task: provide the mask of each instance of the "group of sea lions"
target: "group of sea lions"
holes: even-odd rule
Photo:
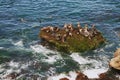
[[[82,36],[86,37],[91,40],[99,31],[95,28],[95,24],[94,26],[93,24],[91,28],[88,28],[88,26],[86,23],[84,27],[81,26],[79,22],[78,21],[77,27],[73,27],[73,25],[71,24],[64,24],[63,28],[61,29],[57,27],[48,26],[46,27],[41,28],[41,31],[44,31],[51,34],[52,36],[53,37],[57,40],[64,42],[65,42],[65,41],[68,36],[72,37],[74,32],[75,34],[80,35],[84,35]],[[59,33],[59,31],[63,32],[64,33]]]

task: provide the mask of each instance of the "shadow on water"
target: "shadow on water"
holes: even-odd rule
[[[14,51],[4,50],[0,50],[0,61],[1,63],[6,62],[13,60],[18,61],[24,61],[22,60],[26,61],[27,59],[30,60],[31,59],[33,54],[31,53],[33,52],[20,51],[16,51],[18,50]]]

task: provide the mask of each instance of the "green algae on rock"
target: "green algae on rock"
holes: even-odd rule
[[[87,24],[83,27],[82,28],[79,22],[77,26],[78,27],[73,27],[73,25],[71,24],[65,24],[63,28],[54,27],[50,26],[41,28],[39,35],[40,39],[41,37],[42,44],[49,47],[50,48],[55,49],[62,52],[82,52],[94,49],[96,48],[105,42],[105,40],[101,33],[101,32],[98,31],[94,26],[94,25],[90,28],[89,29]]]

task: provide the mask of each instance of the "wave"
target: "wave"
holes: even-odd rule
[[[39,53],[37,55],[41,54],[44,55],[44,58],[42,58],[42,61],[46,62],[51,63],[51,64],[55,62],[59,59],[62,59],[61,55],[57,52],[55,51],[50,50],[46,48],[41,45],[37,45],[39,44],[35,45],[31,45],[30,47],[35,53]]]
[[[29,69],[27,68],[33,63],[29,62],[27,63],[23,62],[25,63],[19,62],[11,61],[4,64],[1,64],[0,67],[0,71],[1,75],[0,73],[0,79],[4,80],[9,80],[10,78],[8,77],[6,77],[12,73],[18,73],[16,74],[22,73],[20,72],[24,69],[25,70]],[[7,68],[6,69],[6,67],[7,67]],[[9,79],[7,79],[7,78],[8,78]]]
[[[4,49],[4,47],[0,47],[0,50]]]
[[[77,74],[75,71],[71,71],[67,74],[65,73],[61,73],[61,74],[48,77],[48,79],[46,80],[60,80],[62,78],[66,78],[70,80],[76,80]],[[89,78],[94,79],[95,78],[99,78],[99,74],[106,72],[108,69],[104,69],[100,68],[102,69],[97,69],[85,70],[83,73]]]
[[[12,44],[16,46],[23,47],[24,46],[23,41],[24,40],[20,40],[17,42],[12,42]]]
[[[72,71],[71,70],[68,74],[62,73],[61,74],[49,77],[47,80],[60,80],[62,78],[68,78],[70,80],[75,80],[75,79],[77,75],[77,73]]]
[[[4,78],[8,75],[13,72],[20,73],[22,68],[26,70],[31,69],[29,73],[27,74],[33,74],[37,73],[36,69],[33,68],[33,61],[35,64],[35,61],[42,63],[45,63],[45,66],[44,64],[40,64],[40,70],[45,69],[42,67],[45,67],[46,69],[46,64],[47,62],[47,69],[41,73],[38,74],[41,76],[46,77],[50,76],[48,79],[49,80],[59,80],[61,78],[66,77],[70,80],[74,80],[77,74],[73,71],[70,71],[68,74],[62,73],[58,75],[53,76],[55,74],[57,73],[56,67],[55,63],[59,60],[64,62],[66,56],[62,56],[59,52],[48,49],[45,47],[39,44],[35,41],[30,42],[28,46],[30,47],[25,47],[22,39],[18,40],[20,41],[15,41],[11,40],[11,44],[13,44],[14,45],[10,48],[8,49],[12,49],[12,51],[16,50],[20,50],[20,51],[24,50],[25,51],[24,53],[28,52],[28,51],[33,53],[32,58],[28,63],[25,59],[24,62],[20,61],[14,62],[16,61],[11,60],[10,62],[2,64],[2,68],[0,68],[0,72],[0,77],[4,80],[3,78]],[[79,64],[79,66],[80,70],[90,78],[94,78],[98,77],[98,74],[103,72],[107,70],[108,67],[106,66],[109,59],[109,55],[104,54],[104,53],[108,53],[105,51],[105,47],[106,48],[110,48],[114,46],[114,44],[110,44],[104,47],[104,48],[100,48],[93,51],[95,53],[97,53],[88,56],[84,56],[80,55],[82,53],[72,53],[71,55],[67,55],[67,57],[71,57],[69,59],[73,60]],[[22,73],[18,78],[22,76],[25,77]],[[60,66],[65,64],[58,64],[57,66]],[[4,68],[4,66],[8,66],[8,68]],[[66,72],[65,70],[62,72]],[[90,75],[93,74],[95,75]],[[49,75],[53,75],[52,76],[51,76]],[[102,52],[103,54],[101,54]],[[97,54],[98,53],[100,54]],[[67,67],[67,64],[66,65]]]
[[[80,64],[86,64],[93,63],[97,63],[97,61],[93,60],[94,59],[88,60],[88,59],[78,55],[78,53],[73,53],[69,56],[71,56],[73,60],[74,60]]]
[[[98,68],[100,69],[95,69],[85,70],[83,73],[89,77],[87,78],[99,78],[99,74],[106,72],[108,69],[109,68],[104,69],[102,68]]]

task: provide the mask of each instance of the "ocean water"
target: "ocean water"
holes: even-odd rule
[[[0,0],[0,60],[0,80],[10,80],[9,74],[14,73],[18,74],[16,78],[16,80],[31,80],[32,78],[36,78],[39,80],[54,80],[54,78],[49,78],[57,74],[65,75],[61,73],[64,73],[69,72],[70,74],[74,74],[74,71],[79,71],[83,72],[87,74],[91,71],[96,71],[94,70],[102,71],[106,70],[110,67],[108,65],[109,61],[112,57],[115,50],[120,47],[120,0]],[[92,51],[82,53],[78,52],[79,53],[65,54],[61,54],[60,52],[54,51],[47,49],[41,45],[39,44],[40,40],[38,36],[41,27],[48,26],[48,25],[61,27],[66,23],[71,23],[75,25],[78,23],[76,22],[80,22],[83,27],[86,22],[89,26],[89,27],[93,24],[95,24],[97,29],[99,29],[103,34],[103,35],[107,40],[106,45]]]

